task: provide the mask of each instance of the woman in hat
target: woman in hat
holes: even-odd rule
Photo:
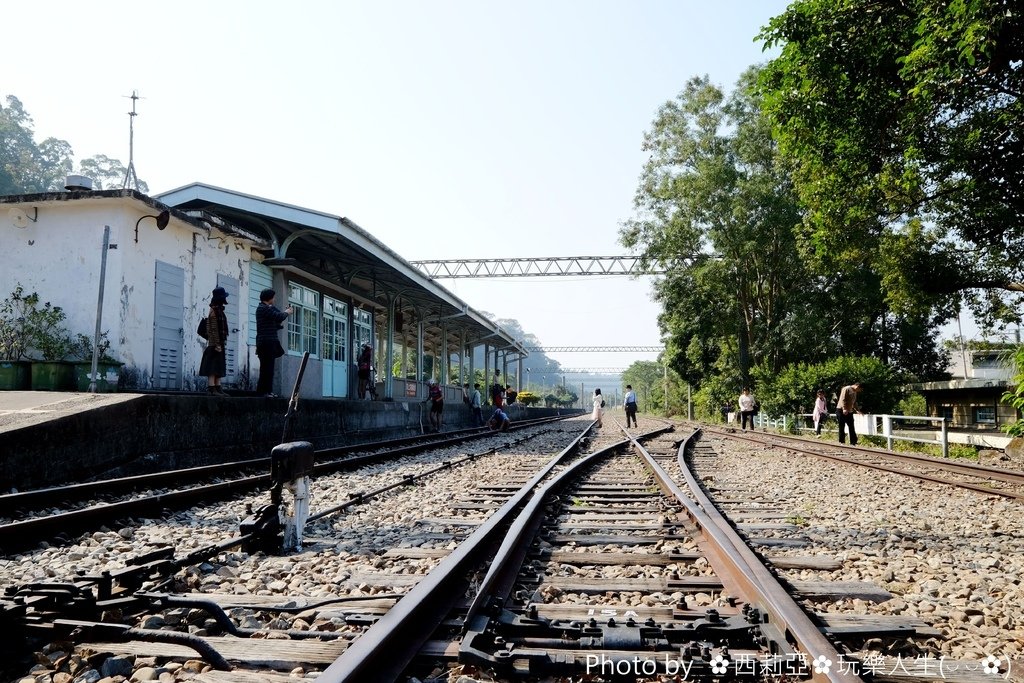
[[[224,311],[228,295],[225,289],[221,287],[213,289],[207,321],[207,346],[202,356],[199,374],[208,377],[208,393],[212,395],[223,396],[227,395],[220,386],[220,379],[226,375],[226,344],[228,336],[228,325],[226,315]]]

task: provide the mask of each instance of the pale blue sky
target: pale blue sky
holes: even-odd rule
[[[198,181],[348,217],[408,259],[622,254],[617,238],[619,224],[632,215],[632,200],[644,158],[639,146],[660,104],[675,96],[691,76],[706,74],[729,90],[744,69],[766,58],[753,36],[787,4],[781,0],[502,2],[121,2],[92,5],[71,2],[9,3],[4,9],[4,59],[0,95],[16,94],[34,119],[37,141],[52,135],[70,141],[78,160],[100,153],[127,161],[129,100],[124,97],[139,90],[135,166],[154,194]],[[660,341],[648,282],[621,277],[440,281],[475,308],[517,319],[547,345],[655,345]],[[645,354],[551,354],[567,367],[624,367]]]

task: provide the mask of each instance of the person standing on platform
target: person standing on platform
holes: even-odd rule
[[[630,426],[630,422],[632,419],[632,425],[634,428],[638,427],[636,416],[638,407],[636,395],[630,384],[625,387],[627,391],[624,397],[624,406],[628,429]]]
[[[482,401],[479,383],[474,383],[473,391],[470,394],[470,405],[473,417],[473,421],[476,426],[483,426],[482,409]]]
[[[443,397],[443,393],[440,387],[434,379],[428,380],[428,400],[430,403],[429,419],[434,431],[441,432],[443,410],[444,404]]]
[[[256,390],[259,395],[271,398],[276,396],[272,393],[276,359],[284,355],[285,351],[278,337],[278,331],[283,328],[282,324],[294,310],[290,306],[282,312],[274,305],[276,294],[275,290],[267,288],[260,292],[260,302],[256,310],[256,354],[260,362],[260,373]]]
[[[500,380],[500,370],[495,369],[494,374],[494,380],[492,385],[490,388],[490,393],[493,406],[497,408],[502,408],[504,401],[504,388]]]
[[[755,407],[756,401],[754,397],[751,393],[748,387],[744,387],[738,399],[738,403],[741,419],[741,430],[746,430],[749,419],[750,429],[754,430],[754,422],[753,418],[755,414]]]
[[[845,443],[845,430],[849,429],[850,445],[856,445],[858,441],[853,418],[854,412],[860,412],[856,407],[857,397],[864,387],[857,381],[849,385],[843,387],[839,395],[836,410],[836,416],[838,424],[838,438],[840,443]]]
[[[365,343],[362,348],[357,363],[358,387],[358,398],[361,400],[374,397],[376,391],[371,378],[373,369],[372,354],[372,347],[369,343]]]
[[[600,388],[595,388],[593,398],[592,419],[595,421],[598,428],[602,428],[602,420],[605,403]]]
[[[226,345],[229,330],[226,316],[224,309],[227,303],[227,291],[221,287],[217,287],[212,292],[209,312],[207,318],[207,345],[202,356],[199,370],[199,374],[208,378],[208,393],[217,396],[227,396],[220,385],[220,381],[226,374]]]

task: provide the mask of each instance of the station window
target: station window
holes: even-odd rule
[[[289,284],[288,293],[288,303],[293,309],[292,315],[288,317],[287,325],[288,351],[300,354],[307,351],[314,357],[318,352],[319,326],[319,294],[311,289],[295,284]]]
[[[952,423],[954,416],[954,410],[952,406],[940,406],[939,410],[940,414],[939,416],[945,418],[947,422]]]
[[[982,406],[975,406],[973,409],[975,423],[988,424],[995,424],[996,420],[996,414],[995,407],[991,406],[984,407]]]

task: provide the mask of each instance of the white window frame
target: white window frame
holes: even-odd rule
[[[294,312],[289,316],[287,326],[287,350],[289,354],[301,356],[305,351],[309,351],[311,357],[319,357],[320,329],[320,292],[298,284],[288,283],[288,301]]]

